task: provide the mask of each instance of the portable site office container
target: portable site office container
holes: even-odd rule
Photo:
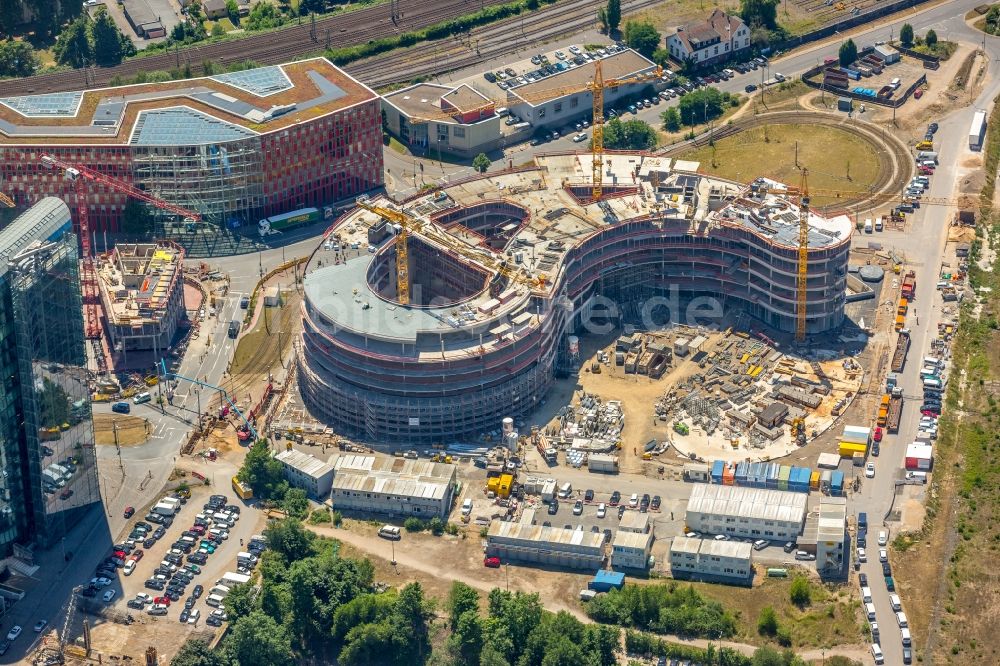
[[[837,470],[832,472],[831,489],[831,494],[839,496],[843,494],[844,488],[844,472]]]
[[[735,477],[735,467],[731,465],[727,465],[723,471],[723,475],[722,479],[724,485],[728,485],[730,486],[734,485]]]
[[[749,469],[749,463],[745,462],[737,464],[735,475],[735,483],[738,485],[747,485]]]
[[[778,481],[778,490],[788,491],[788,485],[791,472],[791,467],[786,465],[782,465],[779,470]]]
[[[711,472],[711,479],[712,483],[718,484],[722,483],[723,472],[725,467],[725,462],[721,460],[717,460],[713,462]]]
[[[751,467],[750,482],[753,487],[762,488],[765,484],[765,463],[758,462],[752,464]]]
[[[829,489],[830,487],[832,476],[832,470],[824,470],[821,475],[821,481],[820,485],[821,489]]]
[[[778,477],[780,470],[780,466],[775,463],[768,463],[765,487],[771,489],[778,489]]]
[[[809,484],[811,490],[818,490],[820,486],[821,474],[820,470],[813,470],[810,476]]]

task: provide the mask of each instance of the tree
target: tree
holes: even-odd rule
[[[787,666],[780,652],[773,647],[765,645],[755,650],[751,662],[753,666]]]
[[[283,556],[286,562],[290,562],[307,557],[310,553],[312,542],[314,538],[313,533],[305,530],[300,521],[293,518],[287,518],[282,520],[274,521],[262,532],[267,539],[268,548]]]
[[[234,26],[238,27],[240,24],[240,18],[239,7],[236,0],[226,0],[226,8],[228,17]]]
[[[430,653],[429,625],[430,613],[424,599],[422,587],[418,581],[407,585],[401,590],[393,612],[388,621],[391,628],[392,642],[395,649],[393,655],[395,662],[403,666],[422,663]]]
[[[778,0],[741,0],[740,7],[740,16],[746,24],[752,27],[761,27],[771,30],[777,30],[779,27],[777,21],[777,12]]]
[[[254,4],[248,17],[243,20],[243,28],[250,31],[256,31],[268,29],[280,26],[284,21],[278,9],[272,4],[264,2]]]
[[[479,664],[483,646],[484,622],[477,609],[463,612],[458,618],[448,642],[449,649],[460,664]]]
[[[307,515],[309,508],[309,503],[305,489],[295,488],[289,488],[282,500],[282,508],[288,515],[302,520]]]
[[[790,589],[790,598],[793,604],[801,607],[811,604],[811,592],[808,580],[803,576],[797,576],[792,582]]]
[[[597,18],[600,25],[600,31],[606,33],[610,32],[608,21],[607,11],[605,7],[599,7],[597,11]]]
[[[669,132],[676,132],[680,131],[682,123],[680,114],[676,106],[670,107],[660,115],[663,121],[663,129]]]
[[[851,65],[858,58],[858,49],[852,39],[849,39],[842,43],[839,49],[839,61],[842,66],[847,67]]]
[[[721,115],[726,105],[731,104],[734,98],[728,93],[723,93],[715,88],[709,87],[694,91],[681,98],[678,107],[683,124],[693,125],[713,119]]]
[[[779,627],[778,619],[774,609],[770,606],[765,606],[759,614],[757,628],[759,634],[766,636],[776,636]]]
[[[457,627],[459,618],[466,612],[474,612],[478,613],[479,601],[480,597],[478,591],[466,584],[458,581],[454,581],[447,600],[447,606],[449,613],[449,620],[452,631]]]
[[[98,8],[94,20],[92,28],[94,56],[97,64],[104,67],[120,64],[124,57],[135,54],[135,48],[131,41],[120,31],[112,18],[104,6]]]
[[[619,29],[622,17],[620,0],[608,0],[606,7],[606,12],[607,24],[609,32],[615,32]]]
[[[290,639],[285,628],[268,615],[260,611],[254,611],[253,613],[236,621],[226,642],[226,651],[232,662],[245,666],[268,666],[293,665],[295,661],[292,651]]]
[[[27,41],[9,39],[0,42],[0,76],[19,77],[31,76],[37,68],[38,60],[33,48]]]
[[[914,31],[912,25],[908,23],[904,23],[900,30],[899,36],[902,46],[906,48],[912,47],[914,39]]]
[[[656,146],[656,131],[647,123],[640,120],[632,120],[622,121],[617,117],[605,124],[604,133],[604,146],[609,149],[622,150],[647,150]]]
[[[241,481],[251,486],[256,496],[265,499],[283,499],[287,491],[287,482],[284,477],[283,465],[274,458],[266,440],[260,439],[251,446],[237,475]]]
[[[472,165],[475,170],[483,174],[488,169],[491,164],[491,161],[485,153],[479,153],[473,160]]]
[[[660,45],[661,36],[652,23],[648,21],[628,21],[625,25],[624,32],[625,40],[628,46],[650,59]]]
[[[220,37],[225,35],[226,31],[220,22],[215,22],[212,26],[210,33],[211,37]]]
[[[253,584],[239,584],[232,587],[229,594],[226,597],[226,612],[231,622],[242,617],[248,616],[258,608],[255,602],[255,592]]]
[[[936,33],[932,28],[926,33],[925,40],[926,46],[930,49],[934,48],[938,42],[938,37]]]
[[[57,63],[79,68],[88,66],[93,60],[93,45],[91,41],[89,15],[83,14],[68,25],[59,35],[53,49],[55,57]]]
[[[201,640],[193,639],[189,639],[183,644],[181,648],[171,661],[169,666],[225,666],[225,661],[220,653],[210,649],[207,643]],[[227,610],[230,608],[227,604]]]

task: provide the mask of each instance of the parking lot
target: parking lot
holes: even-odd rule
[[[218,597],[209,602],[214,590],[224,597],[227,592],[214,588],[227,573],[248,573],[256,563],[242,559],[242,572],[236,556],[241,552],[247,552],[261,519],[256,511],[230,496],[212,493],[208,487],[202,486],[195,489],[190,498],[176,497],[180,508],[173,517],[160,517],[153,509],[148,513],[137,512],[129,521],[130,532],[116,544],[111,554],[87,579],[79,581],[85,586],[81,595],[120,611],[176,621],[192,629],[206,625],[220,626],[225,619],[223,612],[216,607]],[[219,513],[227,513],[235,519],[230,525]],[[263,545],[256,542],[254,550],[259,552]]]

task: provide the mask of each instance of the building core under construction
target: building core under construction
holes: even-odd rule
[[[557,373],[576,371],[579,334],[610,332],[616,324],[634,323],[648,328],[674,323],[722,323],[723,311],[746,315],[782,332],[796,332],[801,211],[785,186],[762,178],[747,185],[697,174],[697,164],[634,154],[605,155],[603,200],[590,201],[590,153],[540,156],[532,167],[472,179],[396,204],[386,200],[366,201],[339,219],[332,232],[339,237],[323,244],[308,263],[304,285],[303,326],[298,355],[300,392],[314,415],[347,434],[368,440],[438,443],[495,429],[503,417],[528,414],[540,404]],[[843,321],[852,223],[846,215],[827,219],[809,210],[806,321],[810,336],[838,328]],[[396,261],[402,234],[406,258]],[[407,276],[409,289],[399,289],[399,275]]]
[[[112,349],[128,351],[139,350],[163,351],[170,346],[179,324],[185,316],[182,269],[184,253],[181,247],[171,242],[162,241],[157,243],[135,244],[119,244],[100,260],[97,271],[102,305],[106,315],[109,340]]]

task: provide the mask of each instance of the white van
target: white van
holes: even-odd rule
[[[561,485],[557,496],[561,499],[565,499],[569,498],[572,492],[572,485],[569,481]]]
[[[200,616],[200,610],[194,607],[189,613],[187,623],[192,625],[196,625]]]
[[[877,664],[884,664],[884,656],[879,645],[877,644],[871,644],[871,651],[876,665]]]
[[[142,392],[135,396],[133,399],[134,404],[140,404],[150,402],[152,398],[150,392]]]
[[[463,502],[461,512],[463,516],[467,516],[471,514],[473,507],[473,500],[470,498],[466,498]]]
[[[208,606],[219,607],[223,606],[224,599],[223,597],[215,594],[210,594],[207,598],[206,602]]]
[[[864,233],[873,233],[873,223],[871,218],[866,218],[864,224]]]
[[[906,612],[898,611],[894,614],[896,615],[897,622],[900,628],[908,628],[908,622],[905,613]]]
[[[891,607],[893,611],[901,611],[901,600],[897,594],[890,594],[889,597]]]
[[[943,384],[939,378],[925,378],[923,381],[923,387],[926,389],[940,390],[943,388]]]
[[[192,547],[197,543],[195,539],[189,536],[182,536],[180,539],[181,542],[184,543],[191,545]]]
[[[876,218],[874,223],[875,229],[875,231],[879,232],[883,231],[883,221],[882,217],[877,217],[879,218]]]
[[[401,531],[398,526],[388,525],[384,525],[379,529],[378,536],[391,540],[401,540]]]
[[[252,564],[256,562],[257,558],[248,552],[240,552],[237,556],[237,560],[238,564],[245,565]]]
[[[901,79],[897,77],[891,80],[890,85],[894,90],[899,88],[901,84]]]
[[[931,367],[940,367],[943,360],[936,357],[928,356],[923,358],[923,365]]]
[[[872,602],[872,597],[870,588],[866,586],[862,586],[861,590],[863,602],[867,604]]]
[[[908,628],[902,628],[901,633],[902,645],[905,647],[911,647],[911,636]]]
[[[231,592],[230,588],[224,585],[217,585],[209,589],[210,595],[216,595],[223,598]]]
[[[865,603],[866,614],[869,622],[876,620],[876,610],[874,604],[870,602]]]

